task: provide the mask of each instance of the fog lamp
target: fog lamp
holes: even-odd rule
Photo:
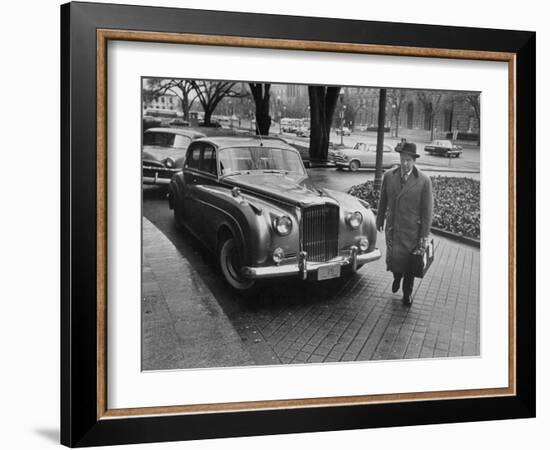
[[[361,252],[366,252],[369,246],[369,242],[367,238],[365,237],[361,237],[359,241],[359,245],[358,246]]]
[[[276,248],[273,253],[273,260],[276,264],[280,264],[284,258],[285,256],[284,250],[281,248]]]

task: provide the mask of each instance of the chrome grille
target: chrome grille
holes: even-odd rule
[[[324,262],[338,256],[339,207],[335,205],[317,205],[304,208],[302,215],[302,248],[307,254],[307,261]]]

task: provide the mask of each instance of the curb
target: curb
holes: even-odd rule
[[[242,366],[255,364],[252,358],[244,346],[241,339],[209,288],[197,272],[166,236],[152,223],[144,217],[142,223],[143,244],[142,249],[142,370],[160,370]]]

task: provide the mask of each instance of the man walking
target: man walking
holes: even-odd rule
[[[431,180],[415,166],[416,159],[420,156],[416,151],[416,144],[408,142],[403,142],[396,151],[400,153],[400,167],[386,172],[383,178],[380,194],[376,225],[379,231],[383,230],[385,225],[387,251],[386,256],[387,270],[393,272],[394,280],[392,286],[392,292],[397,292],[403,280],[403,303],[409,307],[412,303],[412,293],[414,281],[414,276],[410,271],[410,261],[412,252],[420,248],[426,249],[432,221],[433,200]]]

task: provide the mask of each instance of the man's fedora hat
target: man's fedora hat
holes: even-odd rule
[[[412,156],[415,158],[421,157],[420,156],[416,151],[416,144],[415,144],[411,142],[405,142],[398,146],[399,147],[395,150],[400,153],[405,154]]]

